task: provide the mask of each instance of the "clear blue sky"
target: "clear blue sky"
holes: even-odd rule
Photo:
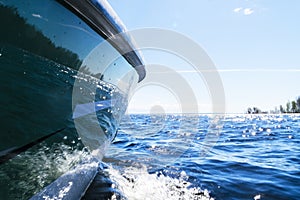
[[[186,35],[198,43],[207,53],[214,62],[219,72],[223,82],[226,98],[226,109],[228,113],[235,112],[242,113],[250,106],[256,106],[264,110],[269,110],[296,98],[300,93],[300,28],[299,24],[300,14],[300,1],[296,0],[285,1],[281,0],[192,0],[183,1],[179,0],[108,0],[108,1],[124,23],[128,30],[147,27],[154,27],[170,29]],[[158,88],[153,87],[138,91],[130,103],[129,112],[147,112],[155,103],[154,102],[163,104],[168,112],[177,111],[175,98],[166,95]],[[199,101],[199,112],[210,112],[209,99],[205,98],[207,91],[203,92],[201,87],[189,80]],[[159,63],[163,61],[163,56],[156,56],[157,60],[149,59],[146,52],[144,59]],[[181,66],[175,66],[175,70],[184,70],[186,66],[179,62]],[[194,75],[188,72],[185,76],[188,80]]]

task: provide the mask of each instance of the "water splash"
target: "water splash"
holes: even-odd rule
[[[25,199],[29,198],[60,176],[68,171],[80,162],[80,161],[88,156],[88,152],[77,148],[77,146],[73,147],[60,143],[55,143],[49,146],[45,143],[41,143],[35,147],[23,153],[6,163],[0,166],[0,185],[2,189],[0,193],[3,199]]]
[[[123,194],[125,198],[123,199],[138,200],[143,200],[141,199],[150,200],[167,199],[172,200],[172,199],[176,200],[180,199],[185,200],[185,199],[204,200],[214,200],[210,196],[208,190],[202,190],[198,187],[193,187],[191,183],[187,181],[188,177],[184,171],[181,172],[179,177],[174,178],[163,174],[162,172],[159,172],[151,174],[148,171],[146,166],[142,165],[141,167],[127,167],[120,170],[114,168],[109,165],[108,171],[110,175],[110,179],[117,185],[112,186],[119,189]]]

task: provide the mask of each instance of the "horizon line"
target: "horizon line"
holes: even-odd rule
[[[126,113],[123,115],[132,115],[130,114],[137,115],[160,115],[164,114],[169,115],[189,114],[193,114],[210,115],[230,115],[234,114],[245,115],[288,115],[292,114],[293,115],[297,114],[300,115],[300,113],[254,113],[251,114],[243,112],[235,112],[217,113],[200,113],[202,112],[196,113],[198,112],[192,113],[182,113],[176,112],[158,113],[147,113],[135,112],[133,113]]]
[[[223,73],[230,72],[300,72],[300,69],[293,68],[285,69],[274,69],[262,68],[249,69],[251,68],[243,69],[233,68],[231,69],[219,69],[213,70],[215,69],[210,69],[198,70],[201,72],[219,72]],[[194,73],[198,71],[196,70],[175,70],[176,72],[181,73]],[[164,73],[168,73],[170,72],[166,72],[162,71],[163,72],[153,72],[156,73],[160,73],[160,74]]]

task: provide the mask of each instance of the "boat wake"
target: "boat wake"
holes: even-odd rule
[[[131,166],[120,169],[110,166],[106,169],[108,172],[110,178],[114,184],[111,187],[116,188],[122,193],[124,197],[120,199],[138,200],[145,199],[149,200],[154,199],[169,199],[171,200],[186,199],[213,200],[210,196],[208,190],[202,190],[198,187],[193,187],[191,183],[188,181],[188,177],[184,171],[180,171],[180,176],[174,177],[164,174],[164,172],[149,173],[146,166],[144,165],[139,167],[135,167]],[[112,199],[118,199],[117,196],[112,196]]]

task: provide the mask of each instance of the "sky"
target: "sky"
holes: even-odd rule
[[[190,0],[186,1],[178,0],[129,0],[125,1],[117,0],[108,0],[112,7],[119,16],[129,31],[142,28],[151,27],[173,30],[190,38],[202,47],[215,64],[223,84],[225,96],[227,113],[244,113],[248,107],[257,107],[263,110],[272,110],[281,105],[285,105],[288,100],[293,100],[300,95],[300,62],[299,58],[300,48],[300,28],[299,24],[300,14],[300,1],[296,0],[285,1],[281,0]],[[195,72],[191,66],[172,55],[157,51],[145,50],[143,54],[147,64],[162,64],[174,69],[184,77],[194,92],[198,103],[198,112],[203,113],[212,112],[212,101],[210,97],[210,92],[206,86],[204,80]],[[162,87],[156,85],[148,85],[137,90],[130,100],[128,112],[135,113],[146,113],[160,106],[166,112],[182,112],[181,105],[175,94]]]

